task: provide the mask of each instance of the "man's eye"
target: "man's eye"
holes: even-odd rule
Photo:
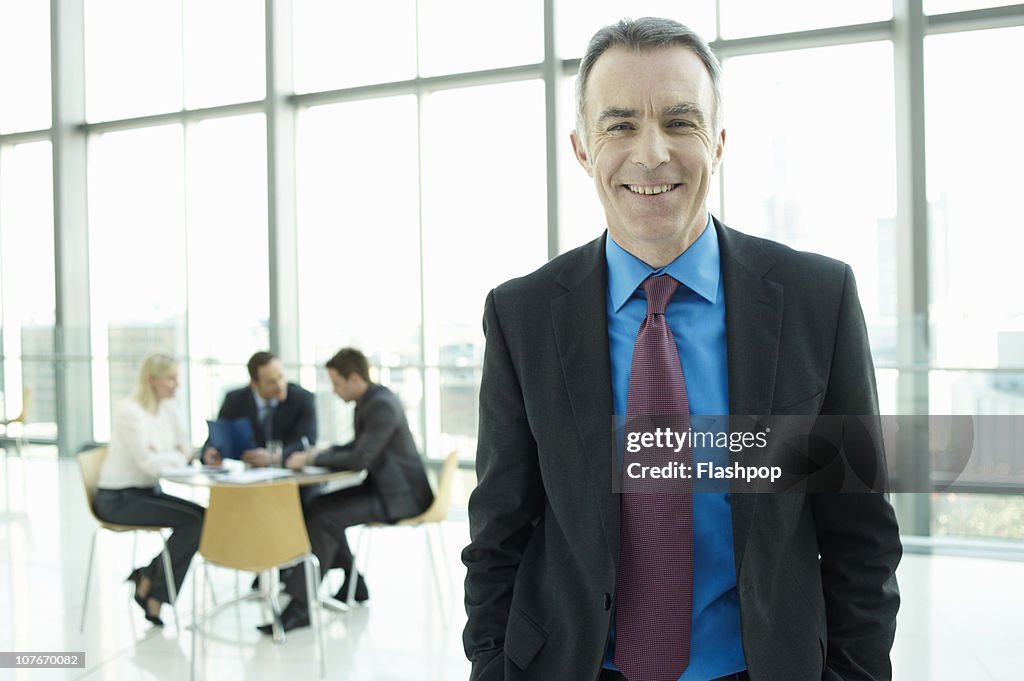
[[[669,127],[685,127],[692,128],[696,126],[690,121],[684,120],[674,120],[669,123]]]
[[[618,132],[627,130],[632,129],[630,125],[626,123],[621,123],[610,126],[608,129],[609,132]]]

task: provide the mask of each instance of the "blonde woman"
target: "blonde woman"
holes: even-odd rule
[[[115,414],[107,458],[100,474],[95,502],[96,513],[105,520],[114,523],[154,525],[174,528],[168,544],[176,590],[180,589],[192,558],[198,546],[203,519],[204,509],[194,503],[162,493],[159,484],[160,471],[186,465],[191,458],[191,448],[182,422],[173,401],[178,384],[177,362],[169,356],[154,353],[143,361],[134,394],[120,405]],[[164,575],[162,559],[159,554],[145,567],[135,569],[127,579],[135,583],[135,601],[143,608],[147,620],[158,626],[163,625],[160,615],[161,606],[170,600]]]

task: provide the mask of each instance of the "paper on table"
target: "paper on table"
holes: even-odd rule
[[[223,474],[214,477],[218,482],[242,484],[260,482],[285,477],[289,477],[293,475],[290,470],[277,468],[252,468],[246,470]]]
[[[179,466],[177,467],[161,469],[160,474],[163,477],[188,477],[206,472],[199,468],[191,466]]]

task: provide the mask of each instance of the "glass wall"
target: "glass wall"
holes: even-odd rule
[[[1016,120],[1024,108],[1024,90],[1008,86],[1002,64],[1020,63],[1024,27],[933,35],[925,40],[925,107],[927,142],[927,187],[929,218],[929,315],[933,365],[952,369],[930,373],[929,400],[931,413],[1024,415],[1024,309],[1019,272],[1024,251],[1024,220],[1017,208],[1017,194],[1023,174],[1017,163],[1024,151],[1024,134]],[[983,461],[972,460],[974,492],[949,492],[933,496],[932,533],[943,535],[992,536],[1024,538],[1024,498],[975,493],[979,488],[1024,490],[1024,461],[989,456]],[[973,104],[965,100],[968,92],[985,94]],[[935,1],[931,5],[973,5]]]
[[[3,359],[0,363],[0,419],[13,418],[21,413],[26,396],[29,404],[25,414],[29,424],[26,434],[31,437],[53,438],[56,432],[54,339],[55,295],[51,145],[48,140],[0,147],[0,314],[0,339]]]
[[[49,2],[23,2],[19,0],[0,0],[0,93],[3,103],[0,107],[0,134],[45,129],[51,125],[50,88],[50,27]]]
[[[727,142],[722,169],[726,190],[721,215],[731,227],[777,240],[800,250],[808,250],[843,260],[853,268],[877,363],[890,364],[896,360],[896,164],[892,43],[885,41],[732,58],[724,63]]]
[[[268,239],[266,127],[263,113],[201,120],[185,128],[185,171],[187,330],[192,431],[197,440],[206,439],[206,419],[215,415],[225,392],[249,380],[243,365],[252,352],[269,346],[269,243]]]
[[[367,3],[168,0],[82,0],[81,20],[67,17],[84,44],[84,112],[52,129],[51,86],[61,62],[51,64],[49,4],[0,0],[0,389],[6,416],[19,410],[23,385],[34,389],[34,438],[54,438],[60,399],[55,345],[60,329],[56,260],[89,272],[92,440],[109,436],[111,406],[129,392],[140,356],[158,350],[176,354],[186,366],[179,400],[198,444],[225,391],[247,382],[244,364],[251,352],[274,344],[293,379],[316,391],[324,442],[351,436],[351,409],[334,396],[321,366],[339,347],[355,344],[370,355],[375,378],[400,394],[423,452],[435,460],[456,446],[466,460],[473,457],[483,339],[479,319],[489,289],[603,233],[605,219],[591,182],[571,154],[574,74],[590,34],[625,11],[615,3],[553,0],[553,30],[545,33],[543,0],[484,4],[468,1]],[[726,152],[709,204],[732,227],[842,259],[854,268],[874,350],[883,413],[907,403],[906,376],[925,376],[919,398],[930,413],[1017,414],[1024,404],[1024,313],[1015,279],[1024,230],[1012,203],[1020,176],[1012,162],[1024,152],[1024,139],[1016,122],[1024,100],[1005,69],[1024,58],[1024,11],[994,0],[924,0],[924,40],[911,45],[896,17],[914,4],[903,0],[836,3],[708,0],[686,3],[644,0],[629,5],[628,14],[677,17],[711,40],[724,65]],[[1024,492],[1024,471],[994,469],[967,489],[928,496],[931,533],[1005,537],[1024,511],[993,479]],[[76,251],[54,242],[54,201],[80,193],[88,206],[87,247]],[[900,167],[926,178],[927,249],[909,251],[901,245],[912,228]],[[927,324],[902,319],[908,279],[927,293]],[[83,176],[52,170],[66,168],[68,139],[86,146]],[[919,112],[910,129],[926,133],[918,147],[901,137],[909,107]],[[907,346],[924,346],[924,363],[900,361]],[[915,50],[923,51],[923,67],[906,67]]]
[[[351,409],[331,393],[330,384],[321,367],[341,346],[363,347],[373,363],[400,369],[422,365],[421,250],[420,230],[417,99],[406,95],[312,107],[300,112],[297,128],[297,179],[299,262],[299,332],[302,365],[310,367],[302,376],[309,389],[318,385],[321,438],[342,439],[351,429]],[[404,400],[411,423],[421,425],[422,381],[408,380],[394,386]],[[406,379],[419,372],[400,372]],[[414,431],[422,437],[421,426]]]
[[[27,397],[28,437],[54,438],[56,432],[54,339],[55,307],[52,148],[47,136],[30,134],[51,126],[50,33],[49,3],[26,3],[15,0],[0,0],[0,421],[20,415]]]

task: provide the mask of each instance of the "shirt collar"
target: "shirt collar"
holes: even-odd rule
[[[263,398],[262,397],[255,388],[251,388],[251,391],[259,411],[261,412],[268,407],[275,408],[278,404],[278,400],[275,398],[268,401]]]
[[[720,273],[720,254],[716,230],[712,226],[710,212],[705,228],[696,241],[673,261],[663,268],[653,268],[624,249],[609,235],[606,241],[606,254],[609,288],[614,311],[618,312],[644,280],[655,274],[668,274],[712,304],[717,302]]]
[[[369,382],[367,388],[361,396],[357,399],[356,404],[356,408],[358,408],[378,389],[378,385],[372,382]]]

